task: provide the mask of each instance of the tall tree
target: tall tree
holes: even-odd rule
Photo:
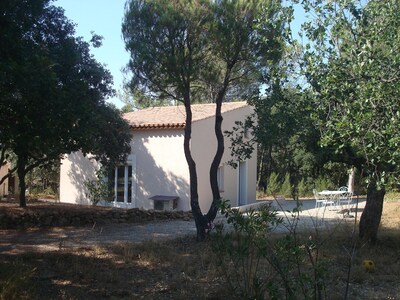
[[[86,153],[90,152],[97,156],[103,163],[110,163],[123,159],[128,151],[130,138],[129,127],[114,109],[105,103],[105,99],[114,93],[111,87],[112,78],[109,72],[93,58],[89,50],[89,44],[81,39],[74,37],[74,26],[66,18],[62,9],[51,5],[52,0],[35,0],[29,1],[13,0],[0,3],[0,90],[0,145],[2,153],[13,152],[16,156],[16,169],[20,185],[19,189],[20,205],[26,206],[25,193],[25,174],[36,167],[45,165],[59,159],[63,153],[80,150]],[[101,46],[101,38],[94,35],[91,42],[93,46]]]
[[[400,117],[399,107],[400,83],[400,21],[398,17],[400,10],[400,3],[396,0],[381,1],[377,0],[363,1],[338,0],[329,2],[303,1],[306,11],[312,10],[315,17],[314,21],[307,22],[304,26],[307,37],[311,44],[306,48],[304,60],[304,70],[314,93],[316,106],[320,121],[321,130],[325,144],[334,145],[339,152],[350,147],[354,155],[352,159],[354,164],[368,176],[367,185],[367,202],[360,221],[359,236],[375,244],[377,239],[378,229],[381,217],[386,184],[391,180],[398,180],[400,159],[399,143],[400,139],[399,129]]]
[[[127,49],[132,55],[128,67],[133,76],[129,84],[132,91],[142,93],[148,97],[169,99],[183,103],[186,111],[184,146],[185,156],[189,167],[191,208],[195,219],[198,239],[204,239],[207,226],[215,218],[220,197],[217,180],[217,172],[224,150],[224,143],[221,128],[222,121],[221,110],[222,102],[228,97],[239,96],[249,91],[244,86],[258,87],[252,83],[259,83],[263,72],[268,72],[268,68],[280,57],[280,45],[279,39],[282,27],[278,20],[280,9],[280,1],[258,0],[260,1],[224,0],[219,1],[203,0],[186,1],[182,0],[131,0],[127,5],[122,29]],[[210,168],[210,184],[213,195],[212,205],[205,216],[201,211],[198,200],[196,164],[191,154],[190,147],[192,113],[190,104],[204,100],[215,103],[215,133],[218,144],[213,162]]]

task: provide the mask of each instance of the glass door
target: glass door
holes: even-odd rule
[[[135,196],[134,174],[133,171],[134,169],[132,165],[121,166],[117,167],[109,173],[108,178],[109,186],[111,195],[114,195],[114,204],[119,204],[123,203],[131,205]]]

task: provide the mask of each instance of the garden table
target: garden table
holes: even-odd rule
[[[327,201],[331,201],[333,202],[335,206],[340,203],[339,202],[340,196],[344,195],[348,193],[347,191],[335,190],[325,190],[318,193],[318,194],[324,197]]]

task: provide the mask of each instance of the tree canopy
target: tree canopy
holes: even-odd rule
[[[132,54],[127,68],[132,76],[129,86],[134,93],[146,95],[147,99],[166,99],[182,102],[186,110],[186,121],[184,149],[190,175],[191,205],[198,231],[198,237],[203,238],[206,227],[215,217],[220,197],[217,181],[217,171],[224,149],[223,135],[221,129],[222,120],[221,111],[222,102],[257,92],[263,77],[274,63],[279,60],[282,46],[280,38],[282,29],[280,16],[280,1],[258,0],[247,1],[235,0],[212,1],[208,0],[185,1],[181,0],[131,0],[127,4],[122,30],[127,50]],[[213,194],[213,203],[206,216],[201,212],[198,202],[196,164],[190,153],[191,125],[191,104],[197,102],[211,102],[216,104],[215,119],[215,133],[218,144],[213,162],[210,168],[210,183]]]
[[[366,206],[360,222],[360,236],[375,242],[381,215],[385,188],[390,181],[398,182],[400,159],[399,143],[400,139],[399,127],[400,117],[399,109],[400,67],[400,25],[398,17],[400,10],[400,3],[395,0],[382,1],[372,0],[363,2],[338,0],[327,2],[304,1],[306,11],[312,10],[316,18],[304,25],[305,33],[310,42],[306,49],[303,66],[314,95],[314,99],[320,127],[325,145],[334,145],[339,153],[348,148],[352,149],[352,163],[364,172],[367,176],[368,193]]]
[[[106,104],[105,99],[113,94],[111,74],[90,55],[90,44],[75,36],[74,26],[64,15],[64,9],[51,5],[52,0],[35,0],[31,1],[13,0],[1,2],[0,7],[0,94],[0,133],[1,159],[6,159],[6,152],[14,153],[17,158],[16,169],[20,180],[20,205],[25,207],[25,188],[24,180],[25,174],[33,168],[57,160],[65,153],[81,150],[85,153],[91,152],[103,163],[111,163],[124,159],[129,149],[130,134],[128,125],[113,108]],[[101,37],[94,35],[90,43],[96,47],[101,45]]]

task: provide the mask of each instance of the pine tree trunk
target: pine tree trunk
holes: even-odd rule
[[[217,150],[211,165],[210,170],[209,176],[213,199],[211,206],[207,214],[207,219],[208,223],[212,222],[215,218],[217,214],[219,205],[221,198],[219,190],[217,174],[218,174],[218,170],[224,151],[224,139],[222,131],[222,126],[223,118],[221,113],[222,101],[218,101],[216,104],[215,125],[215,134],[217,141]]]
[[[354,193],[354,186],[356,170],[354,166],[353,168],[352,166],[351,171],[348,177],[348,182],[347,187],[348,185],[348,191],[352,193]]]
[[[369,242],[372,244],[376,244],[378,231],[379,226],[382,214],[384,197],[386,192],[384,188],[377,191],[376,182],[372,182],[368,188],[367,195],[367,199],[365,207],[360,220],[359,229],[359,237],[364,240]]]
[[[218,211],[218,207],[221,200],[221,198],[219,190],[217,177],[218,169],[224,153],[224,139],[222,129],[222,125],[223,119],[221,111],[223,101],[230,83],[230,76],[233,68],[237,61],[237,58],[230,61],[227,65],[227,67],[222,85],[218,91],[215,100],[216,107],[215,114],[215,125],[214,130],[217,141],[217,149],[212,163],[210,169],[210,184],[212,192],[213,198],[211,206],[206,216],[207,226],[209,227],[211,222],[215,219]]]
[[[265,146],[264,148],[261,144],[261,151],[258,153],[260,153],[258,157],[259,159],[258,169],[257,176],[257,182],[256,186],[258,190],[259,189],[261,188],[260,185],[261,180],[263,171],[264,158],[265,152]],[[265,191],[266,190],[262,191],[265,192]]]
[[[190,201],[192,213],[195,221],[197,232],[197,240],[200,241],[205,239],[206,235],[206,231],[208,227],[208,222],[206,218],[203,214],[199,205],[198,188],[198,182],[197,177],[196,164],[191,154],[190,144],[192,128],[192,114],[190,105],[190,101],[185,101],[186,118],[185,122],[184,141],[184,152],[186,160],[188,164],[190,181]]]
[[[26,184],[25,179],[26,173],[25,169],[27,162],[27,161],[26,157],[22,156],[18,156],[17,167],[17,173],[19,181],[19,201],[20,207],[26,207]]]

